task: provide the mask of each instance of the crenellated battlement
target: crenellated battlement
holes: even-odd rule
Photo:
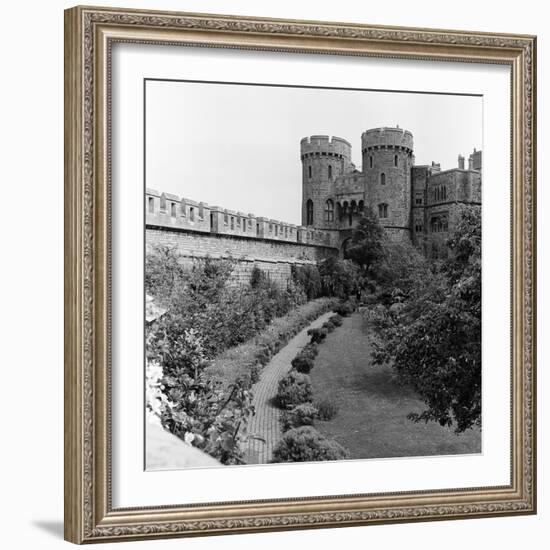
[[[402,150],[410,154],[413,152],[413,136],[411,132],[397,127],[395,128],[384,127],[366,130],[361,136],[362,144],[362,153],[378,149],[393,149]]]
[[[300,143],[301,157],[302,159],[316,156],[332,156],[346,159],[350,162],[351,158],[351,144],[346,140],[340,137],[324,135],[311,135],[313,136],[303,137]]]
[[[334,248],[338,246],[338,238],[335,232],[326,231],[294,225],[278,220],[255,216],[254,214],[231,210],[167,193],[160,193],[155,189],[146,188],[145,200],[146,225],[192,231],[209,234],[232,236],[241,238],[262,239],[284,242]]]

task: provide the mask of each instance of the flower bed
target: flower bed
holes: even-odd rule
[[[226,351],[213,360],[207,371],[210,376],[228,386],[238,380],[245,382],[249,386],[256,382],[263,366],[297,334],[319,316],[335,307],[338,301],[333,298],[319,298],[296,308],[284,316],[274,319],[268,327],[249,341]]]

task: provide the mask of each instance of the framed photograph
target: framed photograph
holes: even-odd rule
[[[531,36],[100,8],[76,7],[65,11],[65,538],[79,543],[526,514],[536,513],[535,412],[536,37]]]

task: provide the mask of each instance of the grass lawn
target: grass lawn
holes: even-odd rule
[[[335,439],[349,450],[352,458],[371,458],[460,454],[481,453],[481,429],[472,429],[458,436],[451,429],[442,427],[435,423],[415,423],[405,418],[409,412],[422,412],[424,404],[411,389],[399,385],[393,378],[390,366],[373,366],[370,357],[370,341],[363,328],[363,320],[358,312],[344,319],[343,325],[328,336],[320,346],[314,367],[310,374],[314,391],[315,400],[325,397],[333,399],[340,407],[337,415],[332,421],[316,421],[316,428],[327,436]]]

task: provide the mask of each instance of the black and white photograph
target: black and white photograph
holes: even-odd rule
[[[482,147],[482,96],[151,79],[144,83],[145,291],[146,469],[153,470],[240,465],[475,454],[482,452],[481,275]]]

